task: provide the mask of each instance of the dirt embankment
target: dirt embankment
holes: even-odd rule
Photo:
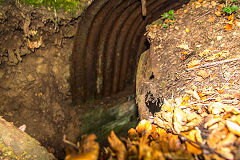
[[[0,96],[0,115],[8,121],[12,122],[18,127],[24,124],[27,126],[26,131],[30,135],[40,141],[42,145],[54,152],[54,149],[58,151],[63,148],[62,137],[64,133],[69,133],[73,138],[79,136],[74,127],[79,126],[79,121],[73,118],[76,113],[71,105],[70,88],[69,84],[70,70],[70,57],[72,50],[73,39],[79,18],[72,19],[71,16],[64,13],[58,13],[58,17],[55,17],[53,12],[45,8],[37,8],[14,2],[9,1],[0,6]],[[77,123],[73,125],[69,123],[69,121]],[[59,156],[57,152],[56,156]]]

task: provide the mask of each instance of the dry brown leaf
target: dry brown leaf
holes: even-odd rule
[[[191,140],[195,142],[203,143],[203,142],[200,131],[198,130],[191,130],[191,131],[184,133],[184,136]],[[189,141],[184,142],[186,143],[187,149],[190,153],[199,154],[203,153],[202,152],[202,149],[197,144],[188,142]]]
[[[226,123],[227,126],[230,132],[234,133],[235,135],[240,136],[240,126],[238,124],[227,120]]]
[[[196,76],[195,81],[200,82],[202,82],[204,79],[200,76]]]
[[[205,129],[206,127],[206,129],[217,123],[222,121],[222,118],[218,118],[220,117],[216,118],[209,118],[209,120],[203,125]]]
[[[234,23],[236,26],[240,27],[240,21],[239,20],[235,20]]]
[[[207,56],[211,51],[209,49],[205,49],[204,51],[198,54],[200,57]]]
[[[233,154],[231,152],[233,151],[231,149],[226,147],[223,147],[216,150],[216,152],[220,154],[225,157],[225,158],[229,160],[233,160],[234,158]]]
[[[99,149],[99,145],[96,141],[95,143],[96,137],[94,134],[92,134],[90,135],[89,136],[85,135],[82,137],[81,146],[80,146],[81,148],[79,152],[78,153],[74,153],[70,154],[65,157],[65,160],[97,160],[98,158]]]
[[[176,108],[174,111],[173,119],[173,123],[174,131],[177,135],[178,134],[182,131],[184,131],[186,127],[185,126],[183,122],[183,118],[186,116],[185,112],[183,112],[180,108]]]
[[[141,137],[139,140],[139,153],[138,158],[141,159],[148,159],[150,160],[151,158],[152,148],[148,146],[148,139],[144,138],[146,137]]]
[[[222,109],[226,106],[222,103],[220,102],[214,102],[210,103],[210,105],[208,107],[208,109],[209,113],[217,115],[224,112],[224,109]]]
[[[181,44],[176,47],[186,50],[189,50],[189,46],[186,44]]]
[[[197,75],[201,76],[204,80],[205,78],[209,77],[210,74],[205,70],[199,70],[197,73]]]
[[[218,147],[225,147],[232,146],[235,142],[237,139],[237,138],[233,133],[229,133],[223,140],[218,143]]]
[[[135,140],[139,138],[139,136],[135,129],[132,128],[128,130],[128,136],[130,139],[131,140]]]
[[[228,129],[223,125],[224,126],[220,126],[212,131],[208,137],[207,142],[208,146],[213,149],[218,148],[218,143],[224,139],[228,134]]]
[[[108,140],[110,144],[111,147],[116,154],[118,160],[125,160],[127,157],[127,151],[125,145],[124,146],[123,142],[121,142],[114,132],[115,131],[111,131],[110,135],[108,136]]]
[[[186,90],[185,92],[191,95],[198,100],[200,100],[201,99],[196,91],[190,90]]]
[[[216,16],[210,16],[207,21],[211,23],[215,21],[214,20],[216,19]],[[216,13],[215,12],[215,14],[216,14]]]

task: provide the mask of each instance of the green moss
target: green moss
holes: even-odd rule
[[[38,6],[43,6],[52,9],[54,11],[64,10],[65,11],[72,14],[76,14],[76,12],[80,10],[82,11],[87,5],[86,0],[82,1],[76,0],[19,0],[22,2],[29,5]]]
[[[19,157],[18,156],[14,154],[13,149],[9,146],[7,147],[0,139],[0,159],[11,159],[12,160],[19,159]]]

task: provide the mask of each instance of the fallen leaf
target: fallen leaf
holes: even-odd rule
[[[207,79],[205,78],[209,77],[209,73],[205,70],[199,70],[197,73],[197,75],[201,76],[203,79]]]
[[[229,160],[233,160],[234,158],[234,156],[231,152],[233,151],[231,149],[226,147],[223,147],[216,150],[216,152],[220,154],[225,157],[225,158]]]
[[[196,66],[200,64],[201,61],[199,60],[194,60],[188,63],[188,68],[191,68]]]
[[[203,143],[202,137],[201,136],[201,132],[200,134],[199,130],[191,130],[191,131],[184,133],[183,133],[185,137],[195,142],[199,142],[200,144]],[[187,150],[192,153],[196,154],[200,154],[202,153],[202,149],[197,144],[188,142],[189,141],[184,142],[186,143]]]
[[[218,147],[218,145],[220,141],[224,139],[227,135],[228,134],[228,130],[224,125],[220,125],[220,126],[214,129],[213,130],[209,135],[207,141],[208,146],[213,149],[219,148]]]
[[[200,100],[201,99],[196,91],[190,90],[186,90],[185,92],[191,95],[198,100]]]
[[[176,47],[186,50],[189,50],[189,46],[186,44],[181,44]]]
[[[147,120],[144,120],[140,121],[140,122],[136,128],[136,131],[139,133],[145,133],[150,132],[152,128],[152,124],[148,121]]]
[[[240,126],[237,124],[233,122],[227,120],[226,123],[227,126],[230,132],[234,133],[235,135],[240,136]]]
[[[209,49],[205,49],[204,51],[198,54],[200,57],[207,56],[211,51]]]
[[[221,94],[225,91],[223,89],[219,89],[218,92],[220,94]]]
[[[220,16],[222,15],[220,14],[222,14],[220,10],[216,10],[218,11],[215,11],[215,15]]]
[[[132,128],[128,130],[128,136],[130,139],[131,140],[135,140],[139,138],[139,136],[135,129]]]
[[[127,157],[127,151],[124,144],[122,143],[124,142],[121,142],[114,132],[115,131],[111,131],[110,135],[108,136],[108,140],[110,144],[111,147],[116,154],[118,160],[125,160]]]
[[[98,159],[99,149],[99,144],[94,140],[96,140],[96,136],[93,134],[92,134],[88,136],[86,135],[82,136],[82,138],[81,145],[78,153],[74,152],[72,153],[68,151],[71,154],[67,154],[65,158],[65,160],[96,160]]]
[[[232,133],[231,133],[227,134],[227,135],[223,140],[218,143],[218,147],[220,148],[221,147],[225,147],[232,146],[235,142],[237,139],[237,137]]]
[[[214,16],[210,16],[207,21],[211,23],[214,22],[214,21],[216,17]]]
[[[227,31],[232,30],[233,26],[232,28],[232,24],[226,24],[228,25],[224,26],[224,29]]]
[[[229,17],[228,15],[228,20],[231,21],[235,20],[234,19],[234,14],[232,13]]]
[[[240,21],[239,20],[235,20],[234,23],[236,26],[240,27]]]
[[[208,109],[209,113],[216,115],[220,115],[219,114],[224,112],[223,108],[226,106],[222,103],[220,102],[212,102],[214,103],[210,103],[210,106],[209,104]]]

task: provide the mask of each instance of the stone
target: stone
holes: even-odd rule
[[[36,64],[40,64],[43,63],[44,59],[45,58],[39,57],[36,59]]]
[[[74,26],[69,26],[65,28],[63,32],[63,36],[66,38],[70,38],[74,36],[75,32],[75,30]]]
[[[28,75],[26,76],[28,77],[26,77],[29,82],[34,81],[36,79],[30,74]]]
[[[29,47],[25,46],[21,48],[20,51],[20,56],[22,56],[26,55],[31,54],[31,51],[27,48]]]
[[[47,71],[48,67],[47,64],[40,64],[36,67],[36,71],[37,73],[46,74],[48,73],[48,69]]]
[[[5,71],[0,70],[0,80],[2,78],[5,73],[3,72]]]
[[[9,63],[14,65],[18,63],[18,61],[15,55],[13,50],[11,49],[9,49],[8,52],[8,59]]]

